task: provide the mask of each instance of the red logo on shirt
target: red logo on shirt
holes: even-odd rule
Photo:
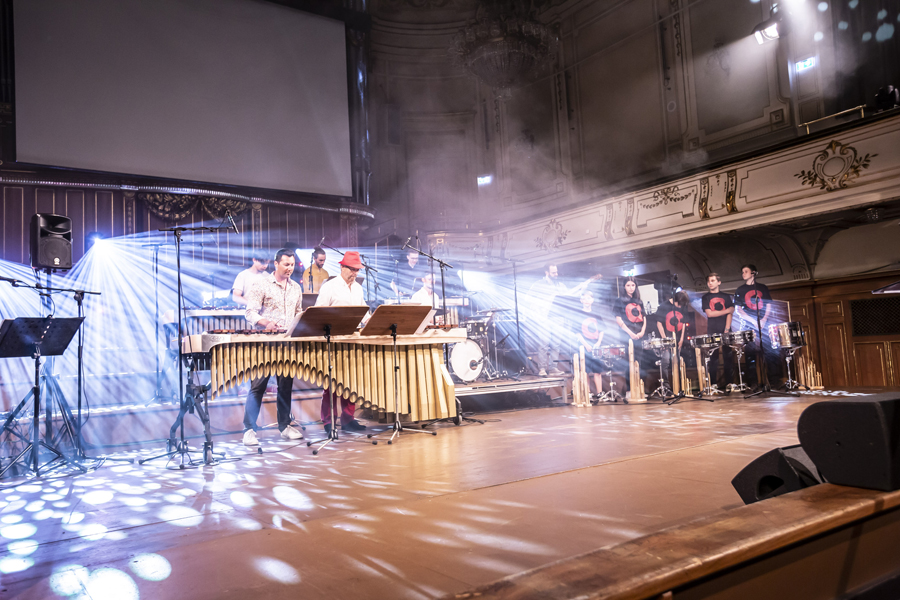
[[[599,339],[599,326],[597,320],[592,317],[583,320],[582,325],[582,335],[585,339],[590,341]]]
[[[670,333],[675,332],[680,332],[684,326],[682,313],[678,311],[669,311],[665,317],[665,325],[666,331]]]
[[[643,316],[640,304],[633,303],[629,303],[625,309],[625,313],[629,321],[633,323],[640,323],[644,321]]]
[[[758,310],[762,307],[763,301],[761,294],[758,290],[750,290],[745,294],[744,301],[746,307],[751,310]]]
[[[713,298],[710,302],[710,309],[716,311],[720,311],[725,310],[725,306],[724,299],[716,297],[718,298]]]

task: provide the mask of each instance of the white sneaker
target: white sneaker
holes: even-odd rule
[[[258,439],[254,430],[250,429],[245,432],[243,436],[243,444],[246,446],[255,446],[259,445]]]
[[[539,371],[538,376],[541,377],[546,377],[547,375],[546,369],[542,368]]]
[[[287,440],[296,440],[303,439],[302,433],[292,426],[288,425],[281,433],[282,439]]]

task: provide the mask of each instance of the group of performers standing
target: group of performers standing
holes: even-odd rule
[[[543,322],[547,324],[538,331],[537,359],[540,376],[562,374],[557,364],[561,348],[577,353],[580,346],[585,352],[587,373],[592,375],[597,394],[601,393],[601,374],[610,371],[624,379],[625,389],[630,391],[626,354],[618,351],[605,364],[597,357],[604,346],[627,347],[630,339],[633,346],[633,358],[640,366],[642,376],[655,372],[660,360],[667,381],[672,379],[671,352],[656,353],[645,350],[645,341],[655,337],[676,339],[676,356],[683,356],[688,364],[694,360],[689,340],[696,334],[690,298],[684,291],[669,292],[652,315],[648,315],[635,277],[620,279],[618,293],[603,310],[589,286],[596,276],[569,290],[560,282],[557,265],[546,265],[544,278],[531,287],[530,293],[533,301],[544,300]],[[760,347],[765,354],[765,364],[768,381],[773,386],[783,378],[781,358],[770,342],[767,326],[772,322],[772,298],[768,287],[756,281],[757,271],[755,265],[743,265],[742,270],[743,284],[732,294],[722,292],[720,274],[710,273],[706,280],[707,291],[699,300],[700,309],[706,316],[708,334],[721,334],[731,331],[751,330],[761,333],[745,349],[744,378],[750,386],[758,385],[757,358]],[[722,345],[711,352],[708,366],[711,382],[727,394],[737,380],[735,373],[735,353],[729,345]],[[580,294],[580,309],[566,311],[560,297],[574,298]],[[719,375],[720,355],[724,371]]]

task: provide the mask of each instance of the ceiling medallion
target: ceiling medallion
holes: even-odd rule
[[[832,191],[846,187],[850,181],[860,176],[861,171],[867,169],[870,165],[870,161],[878,154],[867,154],[863,156],[859,156],[855,148],[833,140],[826,148],[815,157],[812,167],[809,171],[802,170],[794,176],[801,179],[802,185],[817,186],[822,190]]]
[[[512,86],[525,81],[550,64],[556,53],[558,45],[558,34],[556,28],[545,25],[536,20],[536,10],[533,0],[480,0],[475,18],[471,20],[454,37],[450,53],[455,63],[463,67],[493,89],[499,98],[510,98]]]

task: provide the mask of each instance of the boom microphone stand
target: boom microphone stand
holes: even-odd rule
[[[232,225],[211,227],[180,227],[162,228],[158,231],[167,232],[172,232],[175,238],[176,256],[177,282],[176,290],[177,294],[178,353],[178,393],[180,405],[180,414],[193,408],[193,404],[189,403],[188,395],[191,391],[184,384],[183,321],[184,302],[182,282],[181,253],[182,236],[184,232],[213,232],[225,230],[237,231],[232,220]],[[179,455],[181,459],[178,469],[199,466],[191,459],[189,449],[185,437],[183,418],[180,424],[180,439],[176,441],[175,450],[171,446],[171,437],[167,441],[167,453],[139,460],[137,464],[141,464],[164,457],[171,458]],[[205,449],[204,454],[212,454],[212,448]]]

